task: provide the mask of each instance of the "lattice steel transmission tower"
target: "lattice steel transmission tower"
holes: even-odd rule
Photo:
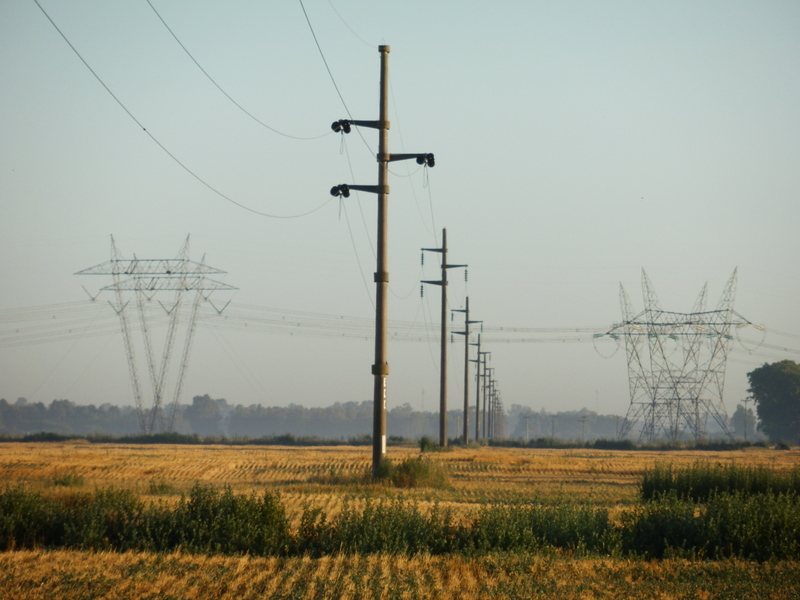
[[[112,235],[111,240],[111,260],[76,273],[76,275],[111,275],[113,282],[99,290],[114,292],[115,300],[108,302],[119,317],[128,364],[141,430],[147,434],[157,431],[171,431],[174,427],[175,415],[187,369],[200,303],[208,300],[214,291],[230,291],[238,288],[210,279],[207,275],[218,275],[226,273],[205,264],[205,256],[199,263],[189,260],[189,236],[176,257],[168,259],[126,259],[119,253]],[[146,407],[136,359],[136,347],[144,349],[148,370],[152,399],[150,406]],[[177,338],[181,335],[178,329],[182,329],[183,347],[177,376],[170,380],[169,373]],[[154,353],[153,330],[163,326],[166,319],[166,328],[161,359],[157,361]],[[162,300],[164,293],[174,292],[171,301]],[[172,394],[170,403],[165,404],[170,386]],[[185,321],[185,327],[178,326]]]
[[[708,419],[713,419],[725,435],[732,439],[723,397],[727,353],[733,340],[732,329],[753,324],[733,309],[738,270],[730,276],[715,310],[706,311],[707,284],[703,287],[690,313],[669,312],[661,308],[650,280],[643,269],[642,284],[645,309],[636,315],[624,287],[620,283],[620,298],[623,321],[602,335],[624,340],[626,352],[631,403],[619,432],[620,439],[626,437],[637,422],[641,424],[639,440],[653,441],[660,438],[676,441],[688,433],[697,440],[705,438]]]

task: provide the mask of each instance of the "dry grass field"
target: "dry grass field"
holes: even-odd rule
[[[492,554],[485,556],[331,556],[319,558],[269,558],[30,550],[0,553],[0,597],[9,599],[46,598],[232,598],[727,598],[800,598],[800,566],[795,562],[763,563],[735,561],[648,561],[621,559],[576,559],[558,552],[542,555]],[[793,469],[800,461],[799,450],[778,451],[761,448],[716,452],[677,451],[625,451],[471,448],[425,455],[448,466],[452,485],[437,489],[398,489],[367,483],[360,476],[368,471],[371,448],[351,447],[322,448],[165,445],[123,445],[73,443],[0,443],[0,484],[19,485],[53,495],[113,486],[127,488],[159,502],[175,502],[197,482],[230,487],[239,494],[268,489],[279,493],[295,525],[304,506],[317,506],[334,515],[345,501],[356,504],[370,498],[409,499],[423,508],[436,503],[467,515],[487,503],[511,503],[534,498],[547,504],[570,500],[620,510],[634,503],[643,471],[660,462],[686,466],[701,461],[724,464],[767,465],[776,469]],[[416,449],[389,449],[393,461],[420,454]]]

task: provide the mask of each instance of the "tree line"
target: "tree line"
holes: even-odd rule
[[[193,397],[191,404],[177,406],[175,428],[178,433],[212,437],[237,437],[254,438],[287,435],[325,439],[351,439],[372,434],[373,401],[335,403],[326,407],[306,407],[301,405],[275,406],[229,404],[224,398],[214,399],[207,394]],[[49,405],[20,398],[12,403],[0,398],[0,435],[15,436],[45,432],[81,435],[99,434],[112,435],[132,435],[140,433],[139,416],[135,407],[104,404],[100,406],[80,405],[65,399],[55,399]],[[775,442],[800,443],[800,364],[787,360],[761,366],[748,374],[750,400],[754,403],[756,411],[739,404],[731,419],[732,430],[738,439],[756,440],[761,432]],[[549,413],[514,404],[506,415],[508,436],[513,439],[527,441],[544,438],[581,441],[616,438],[623,417],[615,415],[601,415],[587,409]],[[387,411],[387,426],[392,436],[413,439],[438,437],[438,412],[417,411],[406,403]],[[448,412],[449,434],[454,440],[460,436],[463,415],[458,409]]]

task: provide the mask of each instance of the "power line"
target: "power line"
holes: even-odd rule
[[[347,29],[362,43],[370,48],[374,48],[375,45],[370,43],[366,41],[357,34],[344,19],[342,16],[330,0],[328,0],[328,3],[331,7],[337,16]]]
[[[258,124],[275,133],[288,138],[300,140],[309,140],[318,139],[330,135],[330,132],[315,136],[297,136],[283,132],[269,125],[258,118],[251,113],[225,91],[196,59],[181,41],[154,6],[150,0],[146,0],[152,10],[170,34],[187,55],[207,78],[223,95],[246,115]]]
[[[318,211],[329,203],[330,199],[315,208],[300,214],[286,215],[278,215],[264,212],[254,209],[235,200],[217,189],[198,175],[162,144],[126,106],[114,93],[74,46],[42,6],[38,0],[33,0],[41,11],[78,58],[95,78],[123,110],[141,129],[151,140],[177,164],[196,180],[218,196],[244,210],[260,216],[279,219],[290,219],[303,217]]]
[[[299,0],[299,2],[310,31],[322,60],[332,82],[338,96],[349,118],[353,120],[352,115],[334,77],[324,53],[319,42],[307,12],[302,0]],[[357,127],[356,131],[363,142],[372,155],[375,156],[375,152],[370,147],[363,135]]]

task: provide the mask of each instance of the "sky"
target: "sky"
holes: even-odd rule
[[[630,404],[625,349],[608,338],[593,338],[621,320],[619,284],[625,287],[636,313],[644,308],[640,278],[644,268],[665,311],[689,312],[706,282],[710,310],[737,268],[735,311],[765,329],[737,328],[729,353],[724,400],[729,413],[747,394],[747,372],[766,362],[800,359],[800,236],[800,4],[791,1],[557,2],[534,1],[454,2],[313,0],[276,2],[13,0],[0,5],[0,398],[46,402],[63,397],[79,404],[134,404],[134,394],[113,292],[99,292],[112,278],[74,274],[111,258],[111,237],[124,258],[173,258],[188,238],[190,258],[227,272],[216,279],[239,289],[214,292],[200,308],[179,401],[205,394],[236,404],[323,406],[372,398],[376,198],[365,192],[340,200],[328,194],[333,184],[377,184],[377,132],[365,127],[344,137],[329,128],[339,118],[378,119],[380,44],[390,45],[390,152],[436,154],[433,169],[407,161],[391,163],[388,227],[389,317],[394,322],[389,349],[388,405],[435,410],[439,392],[438,344],[440,288],[418,283],[440,278],[437,253],[420,263],[421,248],[439,247],[446,227],[449,263],[470,266],[449,271],[448,306],[460,310],[469,296],[471,319],[483,321],[482,349],[488,351],[504,404],[549,411],[583,409],[624,416]],[[463,335],[448,347],[449,406],[463,403]],[[156,363],[162,355],[170,297],[147,302]],[[149,379],[143,344],[135,349],[138,376],[145,390]],[[185,351],[179,336],[169,364],[175,380]],[[132,301],[130,321],[135,339],[139,321]],[[455,313],[453,328],[463,329],[463,314]]]

